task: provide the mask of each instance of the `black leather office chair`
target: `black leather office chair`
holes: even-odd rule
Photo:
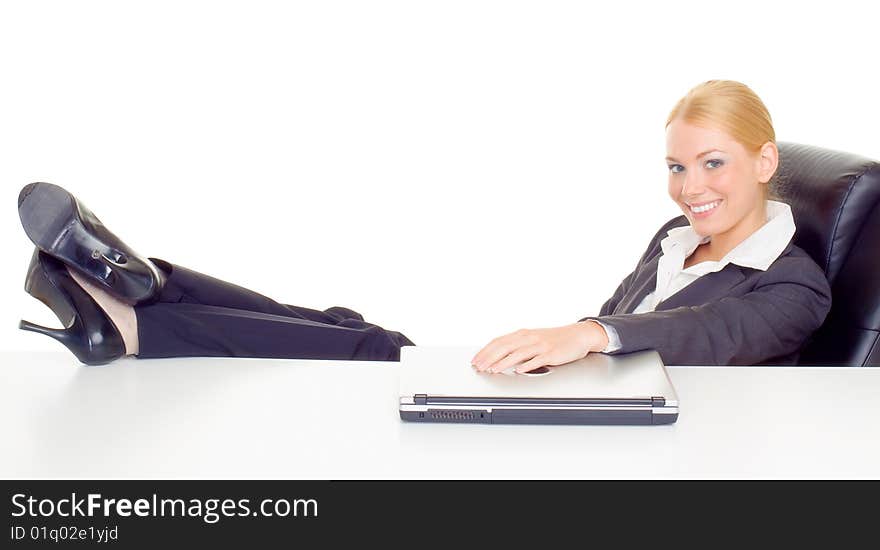
[[[880,162],[853,154],[789,142],[777,142],[780,154],[779,167],[770,188],[774,195],[791,206],[797,230],[793,242],[805,250],[824,270],[832,289],[832,308],[823,325],[803,347],[799,365],[880,366]]]

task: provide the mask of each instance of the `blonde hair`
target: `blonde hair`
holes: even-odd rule
[[[760,98],[746,85],[736,81],[726,80],[708,80],[694,87],[676,103],[669,115],[666,123],[667,127],[673,120],[680,118],[686,122],[705,127],[715,128],[727,133],[743,146],[749,152],[757,154],[765,143],[770,141],[776,144],[775,133],[769,112]],[[764,187],[765,198],[771,198],[772,194],[770,188],[776,177],[776,172]]]

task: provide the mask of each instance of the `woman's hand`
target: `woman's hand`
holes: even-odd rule
[[[608,339],[604,329],[597,323],[589,320],[555,328],[533,329],[521,329],[494,339],[477,353],[472,360],[472,365],[480,371],[498,373],[518,363],[525,362],[514,370],[518,373],[524,373],[546,365],[559,365],[582,358],[590,352],[603,350],[607,345]]]

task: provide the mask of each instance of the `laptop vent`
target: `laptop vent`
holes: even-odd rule
[[[475,412],[463,410],[428,410],[431,419],[435,420],[460,421],[475,420],[479,414]]]

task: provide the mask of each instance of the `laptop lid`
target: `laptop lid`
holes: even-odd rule
[[[450,420],[495,422],[499,421],[542,422],[553,422],[554,415],[566,423],[589,423],[589,414],[575,414],[600,411],[602,419],[615,412],[648,411],[648,415],[628,415],[638,423],[659,423],[651,420],[654,413],[665,413],[665,423],[674,422],[677,417],[678,398],[658,353],[653,350],[614,355],[591,353],[581,359],[562,365],[547,367],[542,374],[514,374],[510,368],[506,373],[491,374],[477,371],[470,364],[471,358],[479,351],[479,347],[448,347],[406,346],[401,348],[400,389],[401,417],[406,420]],[[488,417],[454,413],[469,410],[490,413]],[[443,414],[414,415],[405,413],[430,411],[447,411]],[[622,414],[620,423],[629,423]]]

